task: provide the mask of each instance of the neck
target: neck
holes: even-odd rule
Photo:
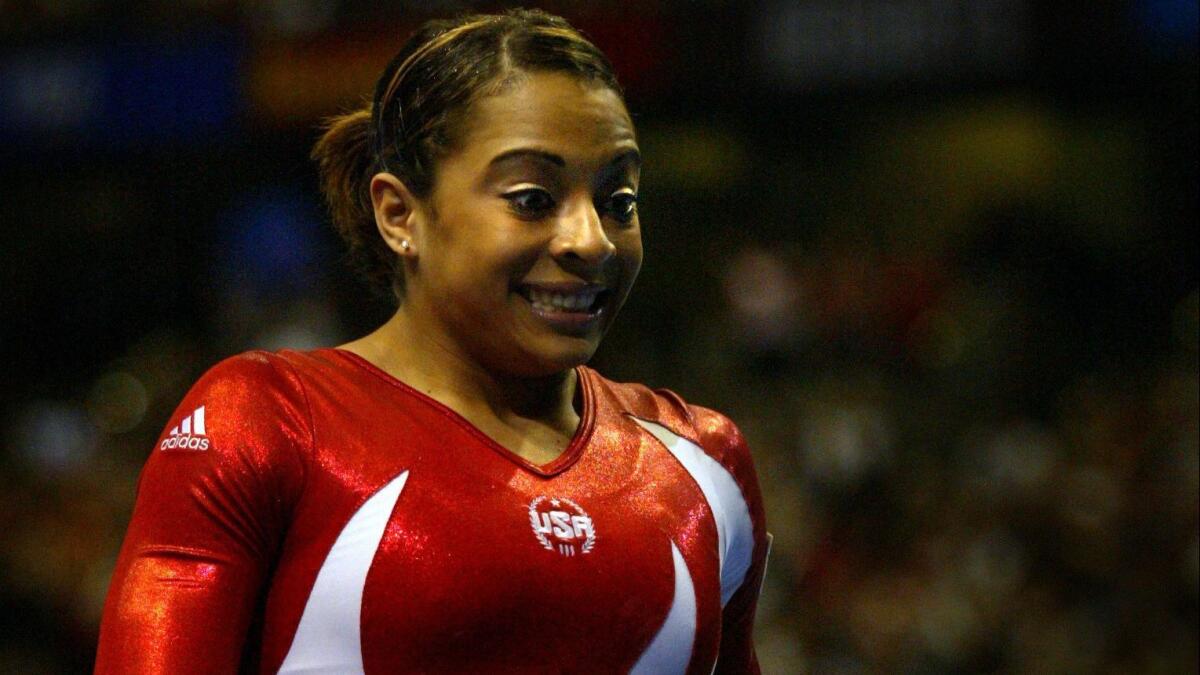
[[[398,379],[474,421],[482,415],[501,421],[534,420],[571,434],[579,420],[572,405],[577,385],[575,371],[569,370],[544,377],[527,378],[494,372],[470,357],[440,331],[429,329],[404,310],[403,305],[383,326],[365,337],[347,344],[343,348],[358,354]]]

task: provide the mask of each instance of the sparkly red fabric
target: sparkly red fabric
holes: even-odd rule
[[[695,588],[695,634],[687,671],[758,672],[751,642],[752,620],[767,553],[762,503],[748,451],[736,427],[720,414],[687,404],[669,392],[610,382],[586,367],[578,369],[583,395],[582,422],[569,448],[550,465],[533,466],[495,443],[458,415],[347,351],[327,349],[312,352],[248,353],[222,362],[205,375],[184,399],[141,474],[136,506],[104,609],[96,671],[103,673],[168,673],[277,672],[286,657],[318,574],[344,526],[375,492],[405,471],[410,472],[370,564],[361,598],[361,653],[364,672],[628,672],[655,637],[673,603],[672,541],[685,560]],[[630,418],[652,421],[697,444],[731,474],[745,497],[753,524],[753,561],[739,589],[722,609],[717,531],[712,511],[696,482],[661,442]],[[574,504],[591,519],[590,548],[584,552],[586,530],[569,550],[545,544],[530,521],[552,499]],[[208,440],[208,449],[163,447],[181,429]]]

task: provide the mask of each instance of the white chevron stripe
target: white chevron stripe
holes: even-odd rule
[[[408,477],[406,470],[370,497],[348,521],[330,550],[317,576],[288,653],[278,673],[363,673],[360,628],[362,597],[367,576],[388,521]]]
[[[733,476],[719,463],[694,443],[675,434],[659,424],[636,418],[631,418],[657,438],[678,460],[693,478],[701,490],[715,518],[718,537],[718,550],[721,569],[721,603],[723,608],[743,582],[752,560],[754,544],[753,527],[746,500]]]
[[[674,594],[671,608],[659,631],[631,671],[631,675],[662,675],[685,672],[691,659],[696,627],[696,600],[693,582],[685,558],[672,540],[671,546],[674,574]]]

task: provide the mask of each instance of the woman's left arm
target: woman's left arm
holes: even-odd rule
[[[758,597],[762,586],[769,546],[768,542],[756,543],[755,557],[742,585],[725,606],[722,613],[722,635],[717,666],[713,673],[760,673],[752,637]]]
[[[709,455],[718,461],[734,479],[748,509],[750,531],[728,535],[749,549],[750,562],[737,589],[725,604],[722,613],[722,633],[718,662],[715,673],[760,673],[753,642],[753,631],[756,608],[765,573],[769,544],[762,496],[750,451],[740,431],[729,419],[717,412],[697,406],[688,406],[701,443]]]

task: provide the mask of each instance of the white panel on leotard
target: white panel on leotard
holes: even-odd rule
[[[672,540],[671,547],[674,571],[674,592],[672,604],[663,625],[631,671],[631,675],[662,675],[685,672],[691,658],[696,628],[696,601],[693,583],[684,557]]]
[[[404,471],[367,500],[344,526],[318,573],[288,653],[278,673],[363,673],[360,626],[363,590],[367,575],[392,512],[408,476],[408,471]]]
[[[677,435],[658,423],[631,418],[657,438],[678,460],[699,486],[715,518],[718,537],[721,585],[721,603],[723,608],[742,583],[752,560],[754,544],[753,527],[746,500],[739,486],[728,470],[693,442]]]

